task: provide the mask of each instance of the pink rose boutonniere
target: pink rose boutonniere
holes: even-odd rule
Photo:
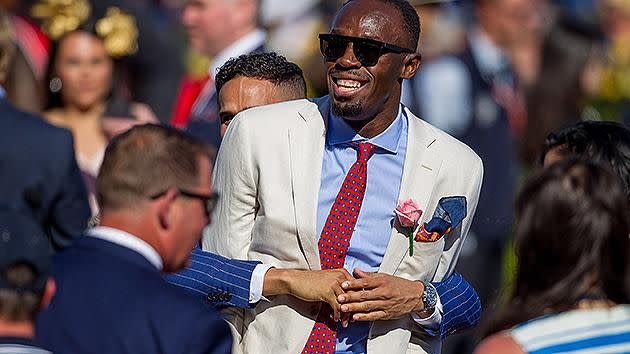
[[[414,234],[417,227],[418,227],[419,221],[423,213],[415,202],[410,198],[399,202],[395,210],[399,224],[404,228],[404,232],[406,233],[409,240],[409,255],[413,257],[413,248]]]

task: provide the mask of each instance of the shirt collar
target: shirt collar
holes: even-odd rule
[[[404,115],[402,105],[399,105],[399,110],[395,119],[386,130],[375,137],[369,139],[361,136],[341,118],[334,115],[331,110],[329,118],[329,123],[327,135],[327,141],[329,146],[335,146],[357,141],[367,141],[388,152],[394,154],[398,153],[397,152],[404,125],[403,117]]]
[[[214,79],[218,69],[226,63],[230,59],[253,51],[257,48],[264,44],[266,40],[266,36],[265,32],[259,29],[256,29],[230,45],[213,58],[213,61],[210,67],[209,75]]]
[[[153,247],[143,240],[127,232],[117,229],[108,227],[98,226],[87,231],[87,235],[93,237],[107,241],[135,251],[140,254],[145,258],[157,269],[161,271],[163,268],[163,263],[161,257]]]
[[[480,71],[486,76],[493,77],[503,71],[510,67],[509,60],[498,46],[494,44],[487,34],[477,27],[471,34],[469,38],[472,53],[478,66]]]
[[[0,98],[5,98],[6,94],[6,92],[2,86],[0,86]]]

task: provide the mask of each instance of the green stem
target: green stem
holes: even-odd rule
[[[414,239],[413,234],[413,227],[409,232],[408,238],[409,240],[409,253],[410,257],[413,257],[414,244],[413,243]]]

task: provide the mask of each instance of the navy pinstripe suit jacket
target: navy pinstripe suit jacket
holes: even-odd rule
[[[192,262],[190,267],[178,273],[167,276],[168,281],[205,301],[218,306],[234,306],[248,308],[254,305],[249,303],[250,283],[253,270],[259,262],[234,260],[211,253],[195,249],[192,254]],[[481,306],[479,298],[473,287],[458,273],[454,273],[443,282],[435,283],[443,308],[442,322],[439,331],[425,329],[430,335],[439,336],[443,339],[447,336],[476,326],[480,322]]]

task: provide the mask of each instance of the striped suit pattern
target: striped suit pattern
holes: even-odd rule
[[[197,249],[193,250],[191,266],[181,272],[172,274],[166,277],[167,281],[182,288],[193,295],[213,303],[217,306],[232,306],[250,308],[253,304],[249,304],[249,298],[251,275],[258,262],[234,260]],[[459,273],[455,273],[442,282],[432,284],[436,286],[443,308],[443,315],[439,332],[427,328],[423,330],[434,336],[440,335],[442,339],[449,335],[461,332],[477,325],[480,321],[481,305],[479,298],[473,287]],[[225,300],[227,294],[231,294],[231,299]]]
[[[474,288],[458,273],[454,273],[443,282],[434,283],[438,292],[443,309],[443,313],[440,331],[440,337],[443,339],[450,335],[464,331],[475,327],[480,321],[481,313],[482,309],[480,300]]]
[[[529,321],[517,326],[508,332],[525,353],[534,354],[568,353],[579,354],[630,353],[630,305],[618,305],[608,309],[580,309],[543,317]]]
[[[177,273],[173,273],[165,276],[166,281],[183,289],[190,294],[200,298],[214,306],[232,306],[244,308],[250,308],[250,286],[253,270],[260,262],[229,259],[213,253],[203,251],[196,247],[191,254],[191,266]]]

